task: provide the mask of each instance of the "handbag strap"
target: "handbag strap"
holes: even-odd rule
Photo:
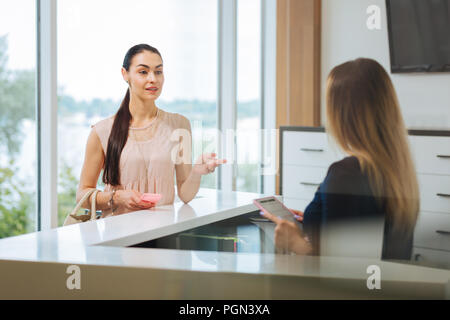
[[[97,192],[98,194],[99,190],[95,189],[93,193],[91,205],[91,219],[89,220],[95,220],[97,219],[96,212],[96,202]]]
[[[94,213],[95,213],[96,203],[95,205],[96,200],[95,197],[97,193],[99,191],[96,189],[90,189],[90,190],[86,192],[77,204],[73,211],[72,211],[70,215],[74,217],[79,209],[80,209],[82,205],[86,200],[89,196],[95,192],[95,196],[94,195],[93,200],[91,206],[91,210],[94,209]],[[91,219],[92,217],[92,212],[91,214]]]

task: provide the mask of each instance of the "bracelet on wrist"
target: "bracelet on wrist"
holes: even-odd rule
[[[113,215],[116,208],[114,206],[114,198],[113,200],[116,190],[117,189],[113,189],[112,192],[111,197],[109,201],[109,205],[112,213]]]

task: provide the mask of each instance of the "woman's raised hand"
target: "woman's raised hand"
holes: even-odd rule
[[[142,193],[134,190],[117,190],[114,196],[114,204],[126,209],[129,211],[136,211],[148,209],[153,207],[156,205],[153,203],[149,203],[141,201]]]
[[[216,153],[206,153],[208,154],[203,154],[198,158],[193,167],[193,172],[196,173],[200,175],[205,175],[214,172],[217,167],[227,162],[227,160],[225,159],[217,159],[216,157]]]

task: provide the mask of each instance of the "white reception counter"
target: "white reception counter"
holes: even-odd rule
[[[450,299],[450,270],[446,270],[371,259],[332,257],[320,257],[254,253],[239,253],[128,247],[134,245],[239,216],[255,211],[252,200],[263,195],[238,192],[225,192],[201,188],[197,197],[188,204],[177,201],[173,204],[85,223],[0,240],[0,299],[297,299],[412,298]],[[81,289],[68,289],[66,284],[70,274],[66,271],[71,264],[80,267]],[[366,268],[374,264],[380,268],[381,289],[368,290],[367,281],[370,275]]]

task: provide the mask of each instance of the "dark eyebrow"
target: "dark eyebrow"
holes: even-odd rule
[[[141,67],[141,66],[146,68],[149,69],[150,69],[150,67],[146,65],[142,64],[140,64],[136,67]],[[157,66],[156,65],[155,69],[159,68],[163,66],[163,64],[161,64]]]

